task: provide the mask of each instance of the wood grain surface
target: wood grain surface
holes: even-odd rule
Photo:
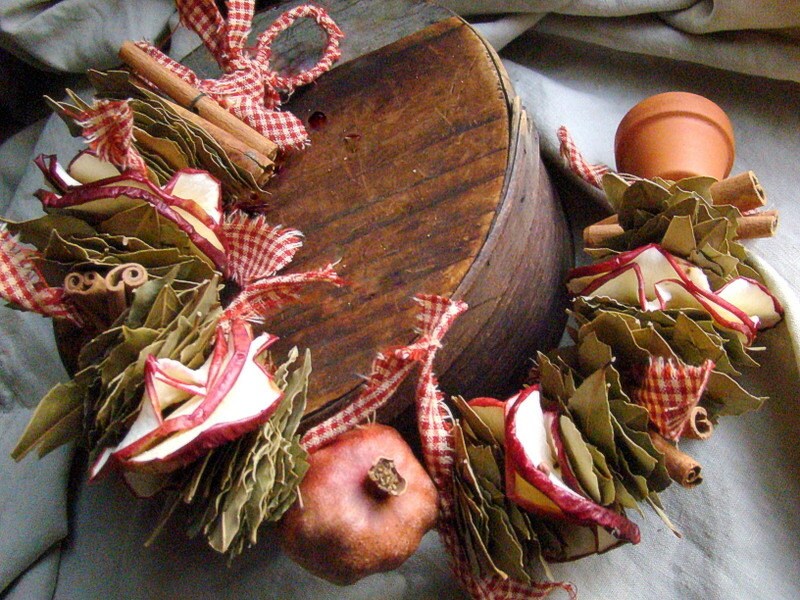
[[[307,422],[317,422],[354,398],[378,350],[414,340],[415,294],[432,293],[464,299],[471,307],[448,335],[436,365],[444,390],[465,395],[505,395],[520,385],[536,351],[557,344],[565,322],[562,278],[573,252],[561,208],[539,159],[538,140],[495,54],[466,22],[427,2],[400,0],[337,0],[325,5],[346,33],[341,62],[312,85],[296,92],[286,106],[309,126],[312,144],[307,150],[287,156],[270,184],[265,213],[271,223],[299,228],[307,237],[290,271],[301,271],[339,260],[337,271],[352,283],[341,290],[319,285],[304,296],[304,301],[269,320],[269,330],[282,337],[274,349],[279,355],[294,346],[311,348],[314,367]],[[311,67],[324,42],[310,21],[282,33],[274,48],[273,68],[296,69]],[[219,72],[202,49],[183,62],[208,78]],[[290,3],[256,17],[253,36],[269,25]],[[401,392],[382,417],[390,419],[410,403],[410,394]]]

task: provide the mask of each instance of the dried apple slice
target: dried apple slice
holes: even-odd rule
[[[739,277],[727,283],[716,292],[717,296],[745,312],[753,321],[759,329],[765,329],[776,325],[781,319],[783,315],[783,308],[778,299],[769,292],[765,286],[755,280],[745,277]]]
[[[570,488],[564,481],[561,466],[554,451],[555,444],[553,422],[557,415],[554,411],[547,413],[541,409],[539,390],[535,386],[522,391],[508,410],[505,427],[506,461],[506,494],[510,499],[529,512],[580,525],[603,527],[618,540],[638,543],[640,536],[638,527],[624,516],[586,498]]]
[[[715,294],[695,287],[689,282],[672,279],[658,282],[655,287],[661,310],[698,308],[708,313],[717,324],[742,334],[747,344],[751,344],[755,337],[757,326],[755,322],[742,310]]]
[[[190,200],[206,214],[218,225],[222,219],[222,190],[220,181],[207,172],[200,170],[187,168],[177,171],[170,181],[165,184],[162,189],[167,193],[180,198]]]
[[[84,184],[117,176],[121,174],[118,168],[112,164],[97,157],[94,153],[89,150],[84,150],[76,155],[67,167],[67,171],[70,176],[80,184]]]
[[[640,308],[645,311],[696,308],[707,312],[719,326],[738,332],[748,344],[754,340],[757,329],[772,326],[781,319],[782,307],[766,288],[754,280],[742,277],[733,280],[715,292],[711,290],[708,280],[700,268],[672,255],[658,245],[650,244],[639,249],[621,254],[605,262],[574,269],[567,288],[573,293],[588,298],[605,297]]]
[[[606,261],[576,268],[569,272],[568,290],[573,294],[592,297],[598,295],[596,290],[613,278],[614,274],[624,268],[633,270],[636,274],[638,297],[653,301],[655,297],[653,286],[657,282],[665,279],[676,278],[691,282],[700,289],[710,290],[709,282],[701,268],[687,261],[672,255],[657,244],[649,244],[636,249],[621,253]]]
[[[253,340],[248,324],[234,320],[229,331],[219,330],[214,352],[205,364],[195,371],[170,360],[149,358],[145,375],[145,391],[140,411],[129,432],[116,447],[105,449],[90,471],[90,478],[96,478],[112,466],[155,473],[171,471],[190,462],[207,450],[234,439],[264,423],[276,409],[282,395],[271,375],[259,362],[259,357],[275,338],[265,334]]]
[[[221,183],[208,173],[193,169],[179,170],[163,190],[139,173],[128,172],[94,180],[84,184],[74,185],[75,180],[70,177],[52,156],[40,156],[37,164],[53,187],[61,193],[39,190],[36,194],[45,207],[77,211],[98,218],[106,218],[144,203],[151,205],[157,212],[172,222],[187,235],[193,244],[221,270],[227,273],[227,253],[222,230]],[[87,154],[83,162],[98,159]]]

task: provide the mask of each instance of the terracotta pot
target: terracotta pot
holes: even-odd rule
[[[668,92],[649,97],[633,107],[620,122],[615,139],[615,156],[618,171],[647,178],[660,177],[671,180],[678,180],[686,177],[702,175],[723,179],[729,174],[733,165],[735,153],[735,144],[732,126],[725,112],[716,104],[704,97],[687,92]]]

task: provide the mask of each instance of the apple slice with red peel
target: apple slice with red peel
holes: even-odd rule
[[[167,193],[177,197],[192,201],[218,225],[222,222],[222,189],[220,181],[206,171],[186,168],[177,171],[169,182],[163,186],[163,190]]]
[[[700,268],[669,253],[658,245],[652,244],[630,252],[623,253],[605,262],[574,269],[568,287],[572,293],[590,298],[604,296],[625,303],[638,306],[643,310],[674,310],[697,308],[707,312],[718,325],[739,332],[747,344],[753,343],[757,329],[772,326],[780,320],[783,310],[780,304],[764,286],[753,280],[742,277],[733,280],[715,292],[711,290],[708,280]]]
[[[179,214],[193,227],[198,234],[204,238],[218,250],[224,252],[225,248],[222,242],[222,191],[220,181],[207,172],[193,169],[183,169],[175,173],[170,181],[163,187],[163,191],[174,199],[169,204]]]
[[[764,329],[774,326],[781,320],[784,310],[777,298],[771,294],[765,286],[755,280],[745,277],[739,277],[727,283],[715,293],[718,296],[746,313],[756,325],[758,329]]]
[[[282,393],[272,379],[253,359],[262,351],[257,339],[251,346],[246,363],[231,387],[211,414],[200,425],[175,433],[149,449],[131,458],[122,465],[126,468],[152,472],[168,472],[191,462],[210,449],[237,438],[263,424],[276,409]],[[189,401],[169,417],[179,418],[184,414],[190,414],[202,400],[198,398],[195,402]]]
[[[46,179],[57,191],[64,193],[68,191],[99,180],[118,179],[122,173],[113,165],[100,159],[88,150],[84,150],[76,156],[66,170],[58,161],[56,155],[48,155],[40,154],[34,159],[34,163],[40,170]]]
[[[277,407],[282,395],[269,372],[260,364],[259,357],[276,338],[265,334],[253,340],[249,325],[239,321],[232,321],[230,331],[219,330],[213,354],[203,366],[196,370],[189,369],[172,360],[148,358],[145,374],[145,392],[139,413],[128,433],[116,447],[105,449],[91,469],[89,478],[94,479],[112,467],[156,473],[169,472],[192,461],[206,451],[256,428],[268,420]],[[169,407],[175,407],[166,415]]]
[[[75,187],[82,185],[80,181],[72,177],[63,167],[58,161],[56,155],[48,155],[40,154],[34,160],[34,164],[39,168],[47,182],[58,192],[63,193]]]
[[[494,437],[499,443],[503,444],[505,437],[505,415],[507,402],[489,397],[480,397],[469,400],[468,404],[489,429]]]
[[[710,286],[707,278],[700,267],[671,254],[656,244],[649,244],[636,249],[621,253],[606,261],[572,269],[569,273],[567,286],[570,292],[577,295],[590,296],[597,295],[596,290],[611,279],[612,274],[624,268],[633,269],[637,275],[638,295],[649,300],[655,299],[653,287],[656,282],[666,279],[675,278],[691,282],[700,289],[710,290]]]
[[[712,292],[707,292],[695,287],[689,282],[672,279],[658,282],[655,287],[661,310],[698,308],[709,314],[716,323],[723,327],[736,331],[744,336],[745,343],[749,344],[753,342],[756,333],[757,325],[745,312]]]
[[[71,186],[68,180],[59,179],[62,170],[51,160],[48,164],[46,156],[39,164],[55,188],[66,190],[61,194],[40,189],[36,194],[45,207],[77,210],[102,218],[107,217],[142,203],[148,203],[161,215],[172,222],[188,236],[192,243],[222,271],[227,273],[227,256],[221,222],[221,188],[218,180],[203,172],[189,169],[177,172],[171,183],[171,189],[179,189],[184,196],[195,195],[191,198],[179,197],[160,188],[138,173],[129,172],[77,186]]]
[[[522,391],[510,408],[506,418],[505,438],[506,452],[506,495],[521,507],[529,512],[581,525],[602,527],[619,540],[638,544],[640,537],[639,528],[624,516],[608,508],[599,505],[574,491],[564,482],[561,466],[553,449],[555,447],[553,422],[556,416],[554,411],[548,418],[541,407],[539,389],[534,386]]]

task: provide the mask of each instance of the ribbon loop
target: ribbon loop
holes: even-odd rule
[[[313,82],[323,73],[329,70],[334,62],[341,56],[340,43],[344,35],[342,31],[324,10],[314,5],[306,4],[297,7],[285,13],[258,37],[256,60],[265,63],[269,58],[271,45],[279,35],[293,25],[295,21],[301,18],[312,18],[327,35],[328,40],[321,57],[314,67],[291,76],[282,76],[276,73],[274,78],[275,86],[282,90],[289,92],[300,86]]]

